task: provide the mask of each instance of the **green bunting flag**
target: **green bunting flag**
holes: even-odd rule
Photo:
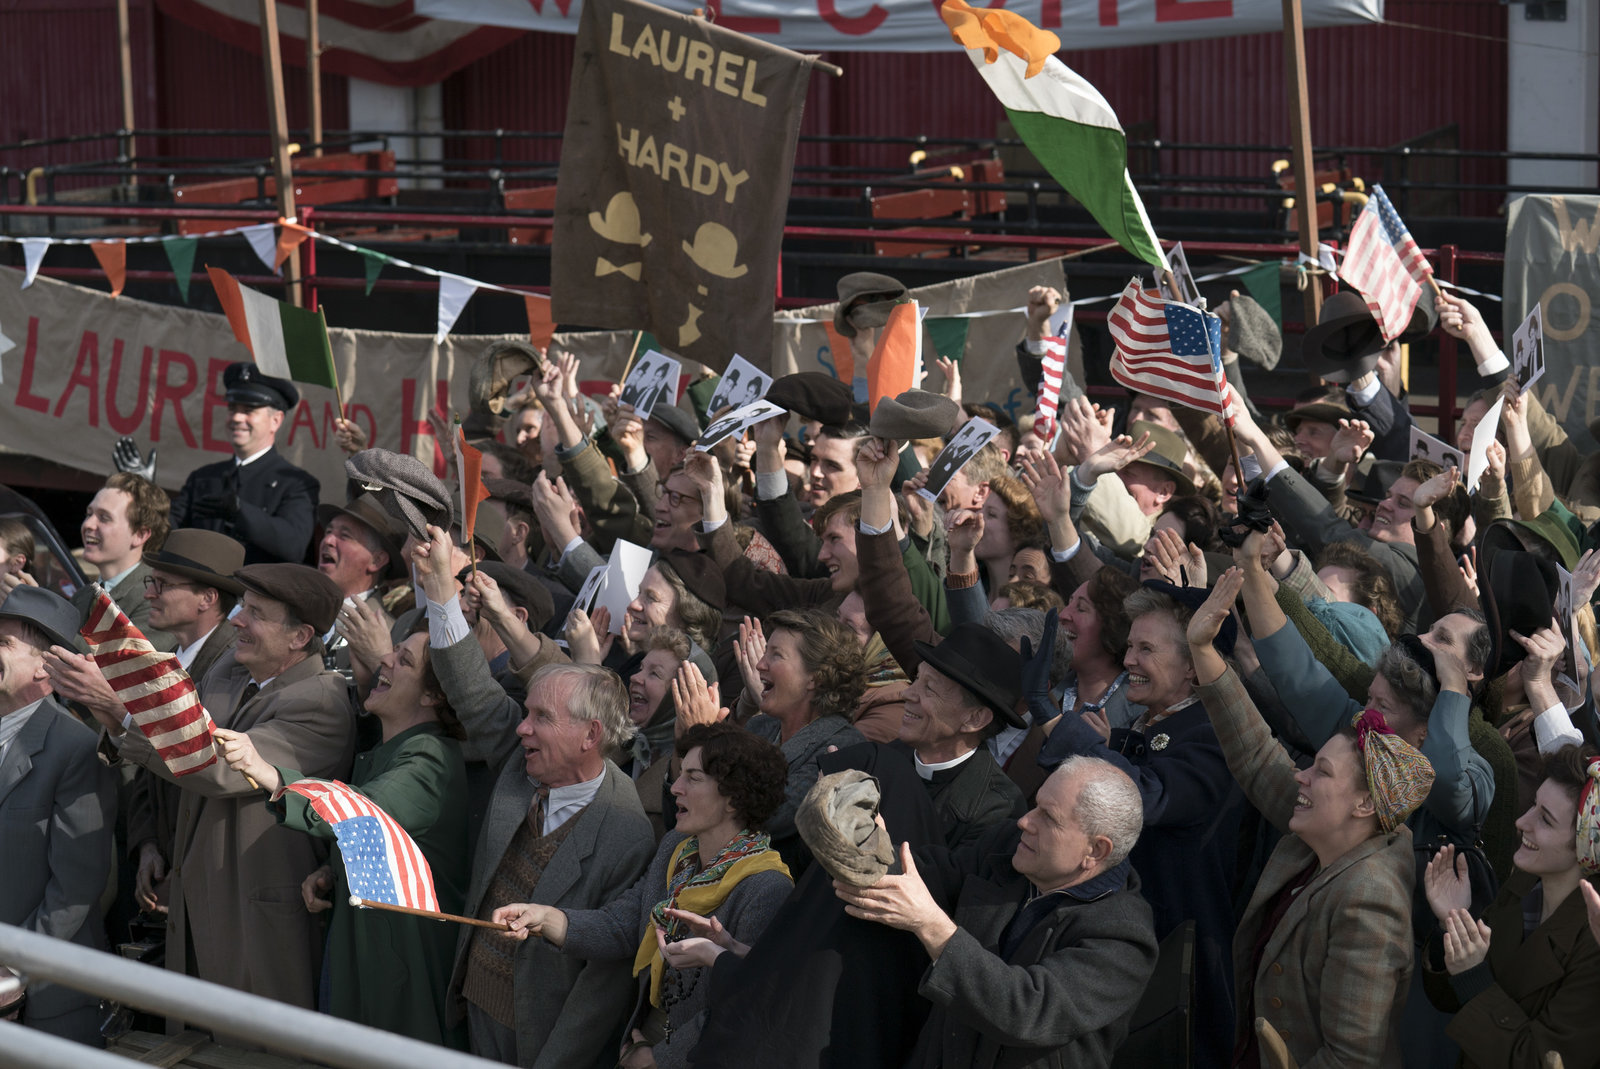
[[[185,304],[189,303],[189,290],[198,239],[175,237],[162,241],[161,245],[168,259],[175,277],[174,280]]]
[[[369,297],[384,265],[390,262],[390,258],[381,253],[364,249],[360,251],[364,262],[365,278],[365,292]]]
[[[1239,276],[1240,281],[1245,289],[1270,315],[1281,331],[1282,320],[1280,269],[1281,265],[1277,262],[1267,262],[1257,266]]]

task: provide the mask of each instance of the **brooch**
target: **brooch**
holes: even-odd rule
[[[1150,742],[1150,750],[1157,752],[1164,750],[1170,744],[1170,737],[1164,732],[1153,737]]]

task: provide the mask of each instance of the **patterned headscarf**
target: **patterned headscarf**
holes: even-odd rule
[[[1357,747],[1362,755],[1367,782],[1384,833],[1392,833],[1427,798],[1434,780],[1434,772],[1427,758],[1391,730],[1381,712],[1367,708],[1353,720],[1357,735]]]
[[[1580,792],[1577,810],[1577,854],[1581,870],[1586,875],[1600,874],[1600,789],[1596,789],[1600,781],[1600,757],[1590,758],[1587,764],[1587,781]]]

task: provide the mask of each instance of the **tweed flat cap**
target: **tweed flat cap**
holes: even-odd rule
[[[727,603],[726,587],[722,572],[707,553],[672,550],[662,555],[658,562],[667,564],[683,583],[689,592],[701,601],[720,611],[726,609]]]
[[[660,424],[681,440],[686,445],[694,442],[701,435],[701,428],[693,415],[674,404],[658,403],[651,412],[650,420]]]
[[[883,397],[871,415],[870,428],[872,434],[882,438],[904,441],[916,439],[947,437],[962,418],[963,414],[959,405],[943,395],[919,389],[910,389],[893,398]]]
[[[880,794],[877,779],[855,768],[820,777],[802,802],[795,816],[796,828],[817,862],[834,878],[855,887],[871,886],[888,873],[896,858],[894,846],[887,832],[876,823]]]
[[[849,385],[821,372],[802,372],[779,377],[771,384],[765,399],[807,420],[816,420],[826,424],[842,424],[851,420],[853,412],[853,396]]]
[[[1269,312],[1252,297],[1234,291],[1226,303],[1228,310],[1227,348],[1266,370],[1275,369],[1281,356],[1283,340],[1281,331]]]
[[[318,570],[302,564],[280,563],[261,563],[243,567],[233,574],[247,591],[285,604],[297,618],[313,627],[319,635],[325,634],[333,625],[345,595],[333,580]]]
[[[374,448],[361,451],[346,460],[345,467],[347,475],[375,497],[384,510],[401,522],[409,533],[424,541],[427,537],[426,527],[431,524],[448,530],[453,516],[452,499],[447,487],[415,457]]]
[[[478,570],[493,579],[511,605],[525,610],[528,614],[527,625],[530,631],[538,632],[547,624],[554,612],[554,602],[551,594],[535,576],[525,570],[497,561],[482,561],[477,565]],[[464,569],[458,578],[465,582],[471,569]]]
[[[892,305],[904,297],[908,289],[903,283],[889,276],[873,272],[856,272],[841,277],[837,284],[839,304],[834,317],[835,330],[847,337],[854,337],[859,329],[881,327],[885,324]]]

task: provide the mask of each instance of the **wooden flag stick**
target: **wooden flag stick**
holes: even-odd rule
[[[217,758],[225,763],[227,763],[220,748],[220,741],[213,736],[213,747],[216,752]],[[249,785],[254,790],[261,790],[259,783],[252,777],[247,774],[241,772]]]
[[[351,895],[348,902],[352,907],[378,909],[442,921],[447,921],[500,931],[510,931],[509,925],[453,914],[431,911],[370,900]]]
[[[624,369],[617,381],[624,384],[635,359],[642,340],[643,335],[643,331],[636,331],[630,352]]]

